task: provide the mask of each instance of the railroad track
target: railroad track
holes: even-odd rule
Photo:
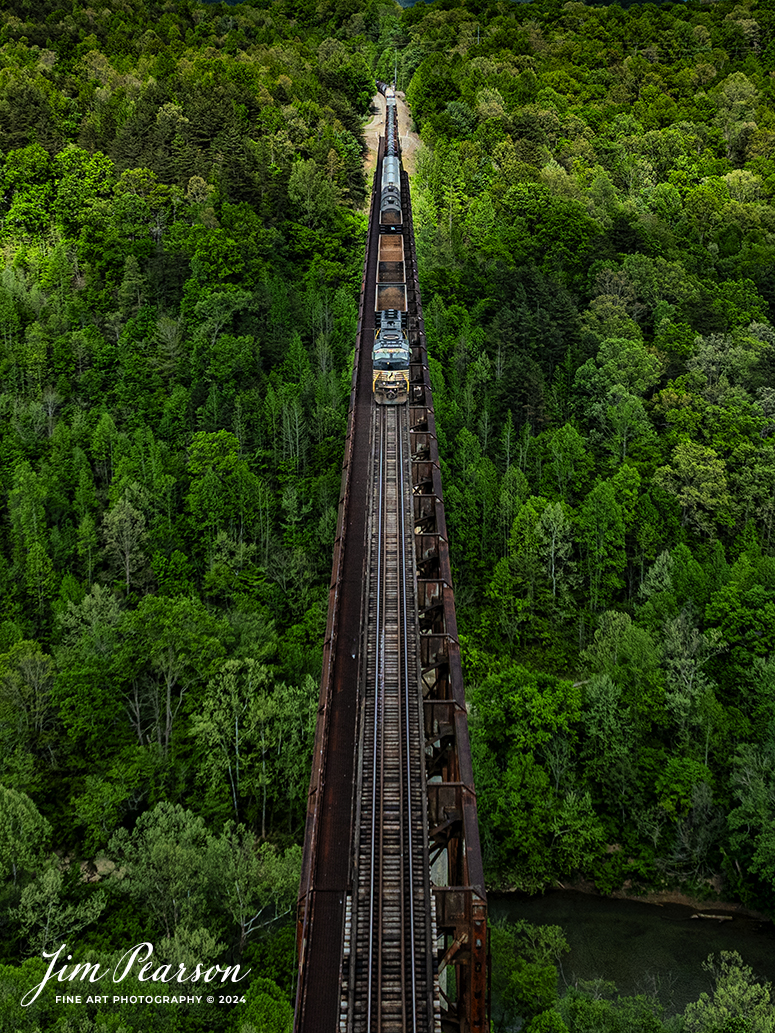
[[[412,504],[408,446],[408,414],[405,407],[372,406],[371,507],[367,545],[370,560],[364,596],[365,607],[361,713],[359,733],[353,853],[353,893],[345,923],[345,980],[342,987],[340,1030],[356,1033],[428,1033],[434,1029],[431,907],[428,863],[424,751],[417,655],[417,617],[414,587],[412,527],[407,516],[407,503]]]
[[[356,344],[356,353],[329,606],[298,915],[299,975],[294,1033],[441,1033],[443,1028],[487,1031],[486,908],[438,462],[413,236],[409,184],[402,172],[399,218],[381,219],[383,138],[373,189]],[[403,237],[402,268],[409,347],[409,404],[375,404],[372,389],[373,361],[368,361],[382,314],[376,289],[390,270],[384,236]],[[437,859],[433,892],[430,884],[429,839]],[[426,762],[434,773],[426,785]],[[416,555],[423,557],[419,582]]]

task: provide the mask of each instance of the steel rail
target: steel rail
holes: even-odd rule
[[[361,756],[360,830],[355,848],[359,863],[352,992],[347,1009],[355,1033],[415,1033],[426,1028],[431,974],[421,970],[418,952],[417,892],[427,908],[430,898],[414,853],[424,848],[421,824],[424,820],[422,768],[417,753],[421,726],[418,681],[412,678],[415,613],[409,598],[413,568],[407,542],[410,489],[407,442],[408,426],[406,409],[372,407],[372,435],[374,449],[371,467],[372,501],[369,584],[369,656],[367,660]]]
[[[384,421],[380,422],[380,430],[378,487],[377,520],[377,533],[376,610],[375,619],[377,630],[374,665],[375,696],[372,747],[373,751],[372,768],[371,860],[370,883],[367,1012],[367,1030],[371,1030],[374,981],[374,929],[376,858],[377,776],[378,756],[383,750],[378,750],[380,721],[380,670],[382,661],[379,630],[381,626],[382,594],[383,522],[384,500],[384,446],[385,430]]]
[[[416,976],[416,952],[414,898],[413,824],[411,759],[412,751],[410,709],[409,650],[409,630],[408,625],[406,551],[408,547],[406,537],[406,502],[403,491],[404,483],[404,435],[400,426],[397,430],[398,443],[399,495],[399,518],[400,539],[399,558],[402,593],[401,603],[403,630],[402,640],[403,678],[403,696],[405,719],[406,779],[406,821],[408,846],[407,855],[408,869],[411,978],[409,984],[411,1003],[412,1033],[417,1033],[417,1020],[415,1002]]]

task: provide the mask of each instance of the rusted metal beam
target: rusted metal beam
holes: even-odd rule
[[[429,833],[435,861],[446,855],[446,885],[434,885],[437,931],[444,937],[445,947],[439,962],[439,971],[454,965],[456,996],[452,1001],[442,991],[441,1029],[463,1033],[479,1033],[488,1029],[487,909],[465,702],[433,404],[415,252],[411,200],[406,215],[410,245],[406,257],[412,295],[416,298],[418,318],[410,338],[413,359],[410,365],[410,428],[418,601],[420,609],[420,657],[424,704]],[[409,197],[409,182],[405,175],[401,189]]]
[[[317,1033],[338,1030],[343,936],[347,894],[349,886],[357,706],[357,691],[361,593],[363,583],[367,469],[369,453],[369,408],[356,405],[356,397],[371,397],[370,343],[361,349],[361,340],[373,340],[374,306],[378,225],[378,183],[375,179],[360,299],[353,373],[325,638],[323,666],[308,804],[297,918],[299,969],[294,1025],[295,1033]],[[380,144],[380,161],[384,148],[384,139]]]

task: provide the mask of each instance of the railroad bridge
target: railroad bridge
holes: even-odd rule
[[[380,226],[380,186],[386,139],[380,141],[369,222],[332,575],[298,910],[299,973],[295,1017],[295,1033],[471,1033],[488,1030],[487,928],[486,903],[450,565],[407,175],[401,171],[401,216],[396,226]],[[374,340],[379,241],[387,232],[403,234],[408,332],[411,351],[408,405],[377,405],[373,402],[371,351]]]

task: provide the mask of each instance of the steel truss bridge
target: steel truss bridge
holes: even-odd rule
[[[295,1033],[484,1033],[488,1028],[487,911],[445,517],[407,175],[401,172],[402,222],[389,231],[403,233],[408,330],[411,350],[409,403],[401,406],[377,406],[372,399],[372,358],[380,233],[380,183],[385,141],[381,138],[371,204],[327,622],[298,911],[299,974],[295,1018]]]

